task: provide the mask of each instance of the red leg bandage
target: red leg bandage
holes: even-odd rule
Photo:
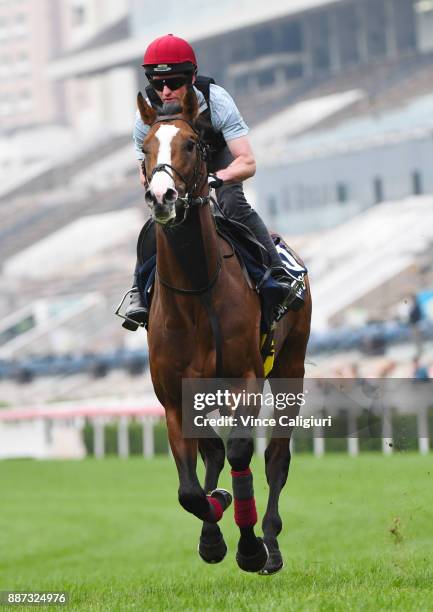
[[[251,471],[249,468],[241,471],[231,471],[232,477],[234,500],[234,514],[236,524],[241,528],[254,526],[257,522],[257,514],[253,486],[253,479]]]
[[[205,517],[205,521],[212,523],[218,522],[221,518],[223,514],[223,508],[220,502],[216,499],[212,497],[206,496],[210,506],[208,515]]]
[[[237,525],[241,528],[254,526],[257,522],[257,515],[255,499],[254,497],[246,500],[242,500],[234,499],[234,511],[235,521]]]
[[[248,476],[252,475],[251,469],[249,468],[246,469],[241,471],[239,471],[231,470],[231,474],[233,478],[243,477],[244,476]]]

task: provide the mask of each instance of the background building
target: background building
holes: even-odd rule
[[[428,168],[429,121],[433,99],[416,100],[428,92],[432,63],[431,42],[433,3],[425,0],[295,0],[240,3],[233,14],[231,0],[205,4],[199,0],[189,0],[185,6],[169,0],[170,28],[192,41],[197,52],[201,74],[210,74],[232,93],[249,124],[257,127],[252,133],[259,164],[252,199],[269,223],[277,221],[282,230],[300,233],[330,226],[384,199],[403,197],[433,190],[424,168],[407,160],[414,154]],[[88,90],[89,110],[76,104],[69,120],[77,127],[101,133],[108,128],[112,133],[129,134],[136,91],[144,88],[145,80],[140,63],[146,43],[167,30],[166,16],[150,10],[149,3],[131,0],[126,7],[80,46],[75,46],[49,68],[51,78]]]
[[[65,88],[61,82],[47,82],[44,72],[49,62],[60,53],[62,45],[60,34],[60,25],[61,19],[58,2],[54,0],[42,0],[35,2],[28,0],[3,0],[0,4],[0,132],[11,131],[20,127],[47,124],[64,120],[65,114],[63,93]]]
[[[238,0],[166,2],[163,11],[154,11],[154,3],[139,0],[44,0],[44,23],[35,27],[34,35],[52,37],[43,43],[51,51],[34,65],[51,100],[43,109],[52,115],[4,131],[0,141],[0,284],[0,375],[29,383],[27,396],[20,385],[20,397],[84,396],[113,390],[127,394],[132,384],[127,371],[136,372],[146,364],[145,334],[126,334],[113,313],[132,276],[137,235],[146,215],[131,135],[137,91],[146,85],[141,65],[144,48],[151,39],[171,31],[190,40],[197,51],[201,73],[211,75],[232,93],[251,128],[251,138],[258,163],[256,176],[245,185],[249,198],[271,228],[282,232],[306,261],[313,288],[313,332],[309,346],[320,373],[331,352],[345,365],[349,349],[363,355],[373,346],[404,360],[396,371],[406,377],[409,351],[406,304],[413,293],[422,301],[426,342],[431,335],[433,271],[433,184],[431,179],[433,114],[433,2],[409,0]],[[30,2],[0,3],[1,8],[15,15]],[[40,379],[52,377],[46,386],[30,386],[29,379]],[[134,380],[134,388],[141,394],[150,381]],[[17,392],[14,381],[4,397]],[[53,373],[65,377],[58,385]]]
[[[200,0],[191,0],[180,5],[173,0],[167,1],[165,14],[152,11],[149,3],[138,0],[130,0],[128,14],[112,24],[82,48],[73,52],[53,65],[50,71],[52,77],[58,79],[111,72],[115,68],[128,67],[136,73],[135,87],[142,83],[141,59],[146,43],[165,32],[169,24],[179,34],[192,41],[197,51],[201,72],[211,75],[233,93],[247,116],[254,121],[262,117],[256,111],[270,113],[288,103],[287,95],[306,88],[309,82],[344,73],[354,67],[366,66],[388,59],[401,58],[417,50],[425,51],[428,46],[428,29],[425,23],[428,7],[422,4],[419,12],[415,0],[300,0],[271,0],[265,4],[240,0],[234,13],[231,0],[223,0],[217,3],[205,3]]]

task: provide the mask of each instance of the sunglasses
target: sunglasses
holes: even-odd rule
[[[190,79],[186,76],[175,76],[157,80],[153,78],[150,79],[150,83],[153,88],[158,91],[162,92],[166,85],[171,91],[175,91],[190,81]]]

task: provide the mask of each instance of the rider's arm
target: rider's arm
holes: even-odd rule
[[[228,147],[234,159],[232,163],[225,168],[220,170],[216,173],[219,178],[228,183],[241,182],[249,178],[255,174],[256,166],[253,152],[247,135],[249,130],[238,109],[234,101],[225,89],[211,83],[210,90],[210,100],[212,123],[215,129],[222,132]]]
[[[139,176],[141,185],[144,186],[145,181],[144,176],[142,170],[142,163],[144,156],[142,149],[143,141],[149,130],[148,126],[144,124],[137,110],[135,121],[134,129],[133,133],[133,137],[136,154],[139,166]]]
[[[232,183],[241,182],[253,176],[256,170],[256,165],[254,156],[248,136],[243,136],[227,141],[227,145],[234,158],[233,162],[227,167],[216,172],[217,177],[224,181],[226,183]]]

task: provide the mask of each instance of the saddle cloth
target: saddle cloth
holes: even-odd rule
[[[261,331],[265,334],[270,331],[273,321],[273,313],[275,309],[283,300],[282,292],[278,283],[270,276],[265,276],[268,266],[268,254],[262,245],[257,241],[248,228],[241,224],[222,216],[216,215],[215,220],[218,233],[232,246],[239,260],[244,273],[250,280],[252,285],[258,292],[260,297],[262,313],[261,322]],[[138,271],[137,282],[144,305],[149,309],[151,304],[152,292],[156,269],[156,254],[149,254],[149,243],[153,241],[145,239],[148,232],[154,232],[154,224],[148,222],[143,229],[139,240],[138,257],[142,264]],[[271,234],[284,266],[291,276],[295,279],[300,279],[306,274],[307,270],[292,249],[288,246],[280,235],[273,233]],[[297,294],[302,298],[305,290],[301,288]]]

